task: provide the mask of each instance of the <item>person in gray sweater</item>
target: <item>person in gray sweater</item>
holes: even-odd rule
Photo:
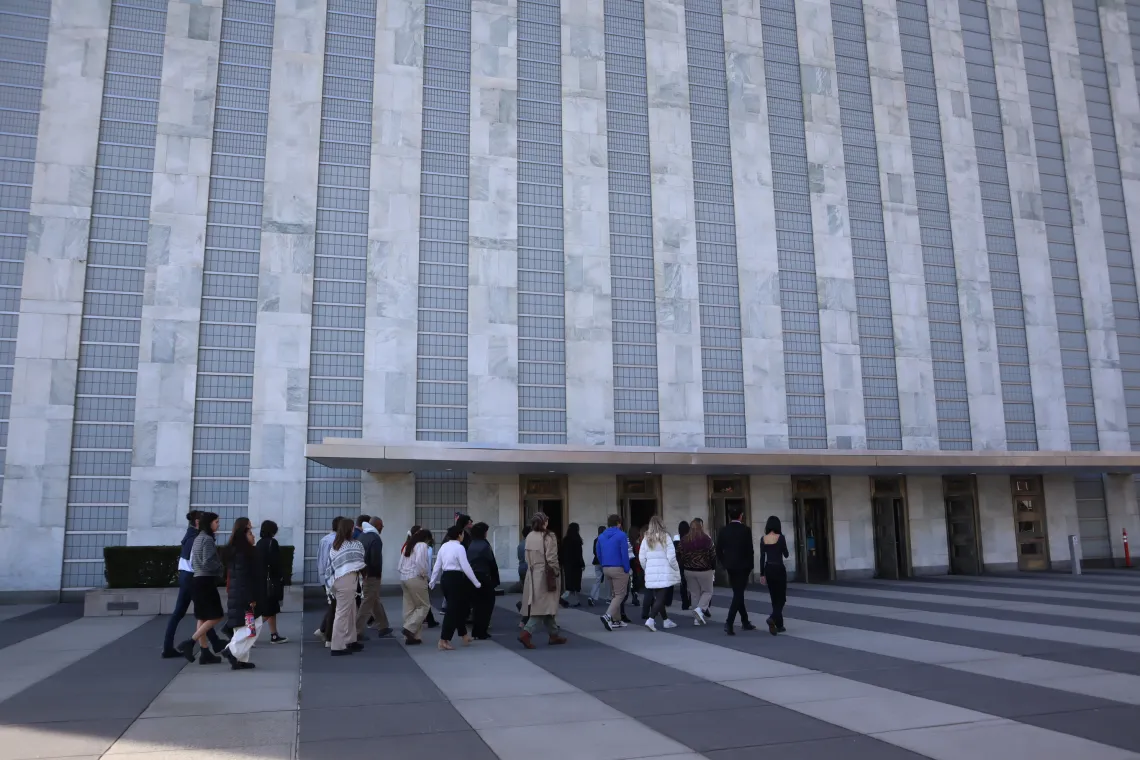
[[[213,630],[225,616],[218,590],[218,583],[224,572],[224,567],[217,550],[215,534],[219,526],[218,514],[210,512],[200,512],[198,520],[199,532],[193,543],[190,560],[193,573],[193,595],[194,613],[198,626],[192,638],[178,647],[188,661],[194,662],[194,642],[198,643],[202,649],[197,661],[202,665],[219,663],[222,659],[210,651],[206,632]]]

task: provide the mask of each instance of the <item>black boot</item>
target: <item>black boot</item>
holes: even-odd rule
[[[177,647],[177,651],[190,662],[193,662],[195,658],[194,652],[195,642],[191,639],[184,642]]]
[[[200,665],[216,664],[221,662],[221,659],[207,648],[201,650],[198,660]],[[230,657],[232,657],[227,650],[222,653]]]
[[[778,628],[772,618],[768,618],[766,622],[770,634],[774,636],[778,634]]]
[[[727,635],[732,636],[736,635],[732,624],[726,623],[724,627],[724,631]]]
[[[742,621],[741,626],[742,630],[747,631],[751,631],[756,630],[756,626],[747,621]]]

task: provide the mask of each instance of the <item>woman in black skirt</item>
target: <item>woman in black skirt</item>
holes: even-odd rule
[[[273,520],[264,520],[260,527],[260,539],[256,545],[261,558],[266,580],[266,590],[263,605],[258,611],[268,625],[271,633],[270,643],[279,644],[287,642],[288,638],[278,635],[276,616],[280,611],[283,598],[286,573],[282,565],[280,547],[275,538],[278,531],[278,525]]]
[[[561,544],[560,559],[565,586],[560,602],[563,607],[579,607],[582,577],[585,567],[583,552],[583,540],[580,534],[580,528],[578,523],[570,523],[566,535]]]
[[[218,583],[224,572],[224,567],[218,553],[214,536],[219,524],[218,514],[210,512],[200,512],[198,521],[199,531],[191,550],[191,563],[194,575],[192,592],[195,619],[199,622],[193,637],[178,648],[189,661],[194,661],[194,642],[201,646],[199,665],[220,663],[221,658],[211,652],[206,635],[207,631],[213,630],[225,615],[218,590]]]

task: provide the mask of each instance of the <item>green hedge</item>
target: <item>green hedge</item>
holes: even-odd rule
[[[105,579],[109,588],[154,588],[177,587],[178,583],[177,569],[180,550],[180,546],[110,546],[103,549]],[[291,576],[295,547],[282,545],[281,552],[283,565],[289,573],[286,578],[286,585],[291,585]],[[229,546],[221,546],[219,552],[224,564],[228,565]],[[225,585],[223,577],[219,585]]]

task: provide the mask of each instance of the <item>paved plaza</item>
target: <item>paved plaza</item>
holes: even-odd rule
[[[494,640],[442,653],[433,646],[438,630],[425,631],[425,646],[408,648],[395,639],[368,642],[364,653],[335,659],[311,636],[322,611],[317,607],[280,616],[282,631],[293,640],[277,647],[263,641],[253,652],[257,670],[243,672],[158,658],[165,619],[144,617],[82,618],[79,605],[0,607],[0,759],[133,757],[139,760],[438,758],[473,760],[617,760],[637,758],[756,758],[769,749],[783,760],[903,760],[907,758],[1020,760],[1140,758],[1140,575],[1106,570],[1077,578],[1062,575],[950,577],[898,582],[873,581],[790,588],[786,634],[773,638],[762,630],[726,638],[718,624],[697,628],[675,604],[679,628],[653,634],[640,625],[609,634],[586,608],[559,614],[570,645],[526,651],[517,644],[516,596],[501,597],[493,622]],[[763,621],[767,597],[759,587],[749,593],[755,623]],[[713,616],[722,621],[727,598],[716,597]],[[399,598],[389,598],[388,613],[398,621]]]

